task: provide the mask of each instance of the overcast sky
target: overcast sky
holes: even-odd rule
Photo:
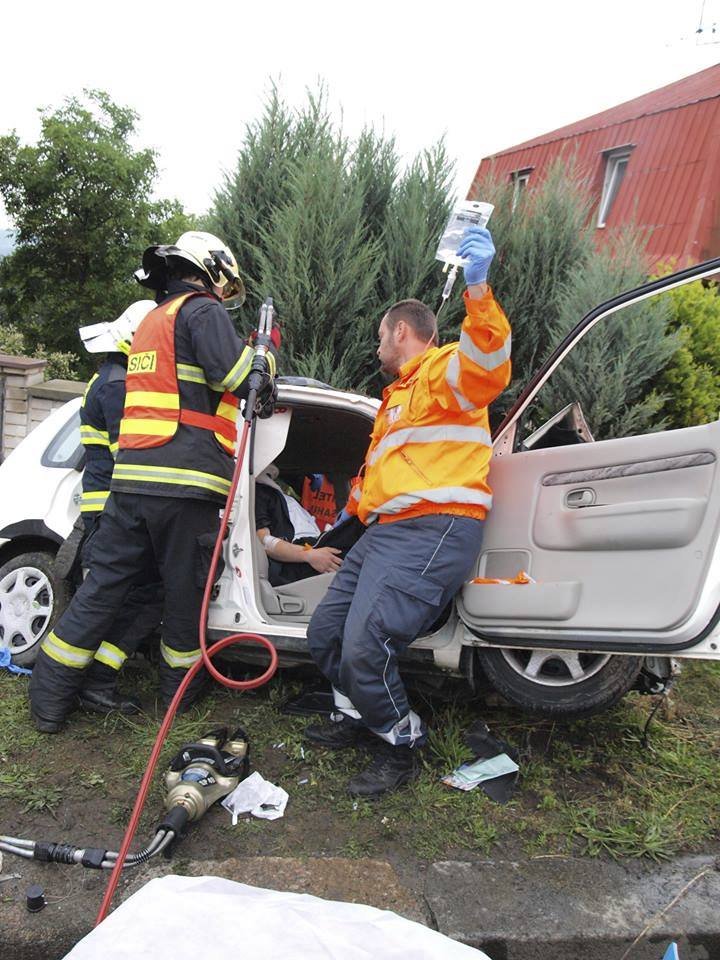
[[[293,0],[212,3],[123,0],[118,3],[36,0],[3,7],[0,64],[0,133],[15,128],[23,141],[33,142],[39,129],[36,107],[56,104],[87,87],[105,88],[116,102],[132,106],[141,115],[137,144],[158,150],[160,174],[157,196],[176,197],[193,213],[205,211],[223,170],[232,167],[246,125],[258,117],[272,76],[289,102],[300,105],[308,88],[325,79],[333,108],[351,136],[369,123],[396,135],[400,150],[408,158],[445,133],[450,155],[457,161],[457,190],[464,195],[481,157],[692,74],[720,61],[720,43],[709,43],[714,20],[720,37],[720,0],[605,0],[600,4],[579,0],[459,0],[447,4],[416,0]],[[0,228],[11,225],[0,207]],[[696,34],[702,12],[705,34]]]

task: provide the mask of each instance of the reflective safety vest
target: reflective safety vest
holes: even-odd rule
[[[177,365],[175,357],[175,321],[181,307],[189,298],[207,295],[199,292],[183,294],[157,307],[148,314],[133,337],[132,349],[128,359],[125,411],[120,428],[119,445],[121,450],[135,450],[163,446],[175,436],[179,423],[213,432],[218,443],[226,453],[233,456],[236,439],[236,423],[239,401],[236,396],[219,386],[209,384],[210,388],[221,394],[219,402],[214,415],[181,407],[178,379],[195,379],[192,375],[196,370],[197,382],[204,382],[202,370],[188,365]]]
[[[385,389],[361,476],[354,479],[346,510],[364,523],[393,521],[440,513],[483,519],[493,500],[487,480],[492,450],[487,407],[510,382],[510,326],[489,290],[482,299],[464,298],[467,312],[459,341],[440,348],[431,348],[404,364],[398,373],[398,379]]]
[[[325,530],[326,525],[335,523],[337,511],[334,486],[324,474],[320,487],[316,490],[312,490],[312,480],[306,476],[303,483],[301,502],[304,509],[308,511],[317,523],[321,531]]]

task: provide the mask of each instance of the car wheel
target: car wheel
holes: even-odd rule
[[[9,647],[13,662],[19,666],[31,666],[35,661],[42,640],[68,605],[72,592],[71,585],[66,581],[58,578],[54,570],[54,554],[43,551],[35,551],[21,554],[5,562],[0,568],[0,645]]]
[[[641,668],[642,658],[604,654],[542,649],[502,649],[477,650],[480,662],[490,682],[504,698],[527,712],[559,719],[573,719],[591,715],[607,709],[621,699],[635,683]]]

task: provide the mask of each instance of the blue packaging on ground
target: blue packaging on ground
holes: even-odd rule
[[[32,670],[17,666],[12,663],[10,648],[2,646],[4,647],[0,647],[0,668],[5,668],[11,673],[19,675],[30,675]]]
[[[518,773],[519,767],[507,754],[503,753],[494,757],[478,760],[460,765],[449,775],[442,778],[442,782],[452,787],[463,790],[471,790],[484,781],[492,779],[511,773]]]

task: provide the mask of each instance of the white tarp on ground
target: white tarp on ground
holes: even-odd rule
[[[74,947],[65,960],[196,960],[200,957],[234,960],[403,960],[489,960],[487,955],[398,915],[364,905],[330,901],[308,895],[273,891],[214,877],[192,877],[169,876],[152,880],[110,914],[108,918]]]

